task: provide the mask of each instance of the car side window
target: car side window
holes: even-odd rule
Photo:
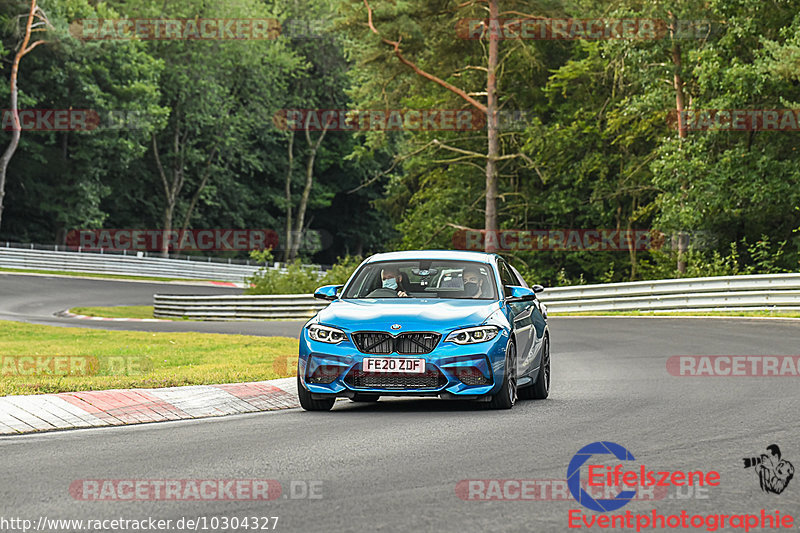
[[[518,283],[514,276],[512,275],[504,261],[498,263],[500,273],[501,281],[503,285],[504,293],[508,294],[506,287],[513,285],[517,285]]]

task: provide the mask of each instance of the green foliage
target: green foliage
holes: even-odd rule
[[[319,287],[325,285],[343,285],[361,263],[362,258],[347,255],[338,262],[320,278],[318,269],[309,265],[303,265],[299,259],[285,265],[286,271],[285,273],[278,269],[265,266],[245,281],[253,285],[245,291],[249,294],[307,294],[312,293]],[[269,262],[273,259],[269,250],[251,252],[251,257],[260,262]]]
[[[343,285],[350,277],[361,263],[363,259],[359,256],[353,256],[347,255],[341,259],[329,269],[321,280],[321,285]]]
[[[284,274],[280,269],[263,267],[252,276],[245,280],[252,286],[245,291],[249,294],[306,294],[313,293],[316,288],[322,285],[317,269],[309,265],[303,265],[302,261],[298,259],[285,265],[286,270]]]
[[[578,278],[579,279],[570,279],[567,274],[563,267],[556,275],[556,282],[555,286],[567,286],[582,285],[587,284],[582,272]]]
[[[683,277],[703,277],[760,274],[774,274],[792,271],[791,259],[785,249],[787,241],[772,244],[768,235],[764,235],[757,241],[750,244],[746,238],[729,244],[727,253],[723,253],[719,250],[706,251],[693,249],[688,250],[684,257],[686,264],[686,271],[682,274],[677,271],[676,266],[678,257],[676,252],[652,252],[652,260],[642,261],[641,270],[644,279],[665,279]],[[742,255],[740,248],[745,251]]]
[[[132,0],[40,0],[54,27],[45,34],[48,42],[24,58],[20,73],[21,108],[122,110],[140,113],[138,127],[89,132],[25,132],[10,167],[0,239],[61,243],[67,229],[88,227],[161,228],[168,203],[152,147],[155,139],[165,171],[182,175],[183,184],[175,199],[173,224],[199,228],[271,228],[284,236],[287,208],[300,203],[308,145],[301,131],[294,135],[294,163],[288,204],[284,193],[290,133],[276,128],[271,118],[278,109],[466,109],[463,99],[413,72],[367,26],[363,0],[310,0],[306,2],[239,0],[228,2]],[[688,109],[800,109],[800,1],[686,0],[681,2],[622,0],[611,4],[589,0],[567,2],[503,0],[501,10],[544,17],[694,19],[715,20],[714,31],[706,38],[581,41],[501,40],[498,102],[506,112],[520,112],[524,119],[500,131],[499,225],[504,229],[656,229],[670,235],[680,232],[709,234],[709,246],[690,248],[682,257],[687,269],[679,274],[676,249],[626,252],[513,251],[509,257],[530,282],[557,285],[674,277],[797,271],[800,257],[800,154],[796,131],[692,131],[682,138],[667,118],[676,105],[675,74],[679,74]],[[458,227],[482,228],[484,217],[486,130],[471,131],[329,132],[318,154],[306,221],[310,229],[328,231],[327,249],[301,251],[302,261],[337,265],[321,281],[299,262],[289,265],[289,276],[264,269],[256,283],[265,293],[310,292],[319,284],[343,282],[359,257],[384,249],[451,248]],[[484,101],[487,41],[458,39],[454,29],[458,20],[487,17],[482,5],[454,1],[403,0],[398,2],[372,2],[375,25],[384,37],[400,41],[403,55],[418,66]],[[269,17],[327,22],[310,38],[285,32],[277,39],[261,41],[77,41],[67,29],[78,18]],[[0,0],[0,93],[7,95],[10,60],[18,45],[22,0]],[[0,130],[0,147],[10,136]]]
[[[197,0],[181,0],[167,3],[149,0],[97,2],[85,0],[40,0],[40,4],[55,28],[42,36],[48,42],[24,58],[20,71],[20,108],[89,109],[101,112],[131,112],[134,122],[86,132],[23,132],[18,152],[11,162],[0,239],[62,244],[67,230],[81,228],[162,228],[169,203],[154,152],[155,143],[168,181],[180,183],[174,201],[172,226],[196,228],[269,228],[284,236],[285,220],[284,178],[287,170],[287,134],[272,123],[276,111],[287,108],[347,108],[348,64],[334,33],[261,40],[120,40],[80,41],[68,32],[77,19],[160,18],[266,18],[314,21],[330,19],[336,6],[328,0],[294,3],[256,0],[210,3]],[[372,203],[381,194],[378,185],[354,190],[380,168],[381,158],[356,164],[347,157],[359,143],[349,134],[331,133],[318,154],[315,181],[306,218],[311,230],[328,230],[327,248],[312,259],[329,265],[348,253],[379,251],[393,230]],[[0,95],[7,95],[10,60],[19,43],[20,15],[26,12],[29,1],[0,0]],[[292,202],[299,203],[307,145],[301,132],[296,138]],[[4,147],[11,135],[0,130],[0,147]],[[317,250],[300,251],[307,262]]]
[[[795,1],[768,3],[757,0],[690,0],[679,2],[624,0],[610,5],[587,0],[564,4],[504,2],[503,10],[550,16],[677,19],[715,21],[713,34],[705,38],[586,41],[501,41],[500,102],[505,109],[527,111],[523,126],[501,132],[504,154],[524,153],[534,164],[508,159],[501,170],[499,215],[501,229],[654,229],[666,232],[707,232],[718,245],[686,254],[687,270],[679,275],[712,275],[797,269],[800,241],[792,232],[800,222],[796,206],[800,204],[800,161],[795,132],[692,131],[682,140],[667,119],[676,106],[675,73],[681,75],[686,106],[692,109],[797,109],[800,96],[798,81],[800,18]],[[485,152],[486,134],[462,135],[449,132],[410,132],[395,141],[399,154],[416,154],[403,160],[402,172],[386,178],[386,199],[382,201],[401,235],[395,246],[405,249],[451,247],[454,226],[483,227],[481,158],[457,158],[435,147],[417,151],[433,138],[465,150]],[[472,3],[410,1],[375,5],[375,25],[388,39],[401,39],[404,55],[422,68],[470,92],[478,94],[486,80],[480,69],[464,70],[464,65],[485,66],[485,42],[452,39],[453,20],[478,16]],[[356,102],[415,107],[463,107],[463,102],[439,86],[420,77],[394,58],[393,51],[365,29],[363,2],[344,2],[355,64]],[[511,254],[530,280],[549,285],[678,276],[676,251],[594,252],[517,251]],[[730,243],[769,242],[787,242],[780,258],[766,259],[776,250],[748,249],[740,257],[729,250]],[[385,135],[371,139],[378,145],[386,145]],[[671,60],[676,51],[681,65]]]

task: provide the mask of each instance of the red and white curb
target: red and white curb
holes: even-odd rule
[[[300,406],[297,401],[296,378],[284,378],[270,381],[230,384],[175,387],[154,389],[127,389],[0,397],[0,435],[7,435],[65,429],[126,425],[173,420],[191,419],[294,408]]]
[[[232,282],[210,281],[206,283],[217,286],[219,286],[242,288],[247,288],[254,287],[255,285],[247,283]]]
[[[102,321],[131,322],[169,322],[169,320],[157,319],[127,318],[116,318],[92,316],[71,313],[70,311],[64,310],[56,313],[56,316],[67,318],[71,318],[87,320]]]

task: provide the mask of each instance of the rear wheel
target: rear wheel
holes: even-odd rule
[[[508,346],[504,376],[501,387],[497,394],[493,396],[488,405],[490,409],[508,409],[512,408],[517,398],[516,354],[515,342],[511,341]]]
[[[545,336],[543,340],[542,357],[539,371],[536,382],[531,386],[520,390],[520,397],[527,399],[546,399],[549,395],[551,374],[550,351],[550,347],[549,336]]]
[[[297,386],[299,401],[302,408],[308,411],[327,411],[331,410],[335,402],[335,398],[313,399],[310,392],[303,386],[298,375],[297,380]]]
[[[380,396],[377,394],[355,393],[351,400],[351,401],[356,402],[376,402],[379,400]]]

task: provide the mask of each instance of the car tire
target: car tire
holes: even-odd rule
[[[542,351],[542,360],[536,382],[531,386],[520,390],[520,398],[529,399],[537,400],[546,399],[549,395],[551,375],[551,370],[550,345],[549,336],[546,335],[543,340],[544,343]]]
[[[330,411],[335,403],[335,398],[313,399],[310,392],[303,386],[298,375],[297,380],[297,386],[299,402],[302,408],[307,411]]]
[[[355,393],[353,397],[349,399],[353,402],[360,402],[358,403],[364,402],[368,403],[377,402],[381,396],[377,394],[359,393]]]
[[[508,345],[504,375],[500,390],[491,399],[488,404],[489,409],[511,409],[516,401],[517,397],[516,355],[516,347],[513,339]]]

